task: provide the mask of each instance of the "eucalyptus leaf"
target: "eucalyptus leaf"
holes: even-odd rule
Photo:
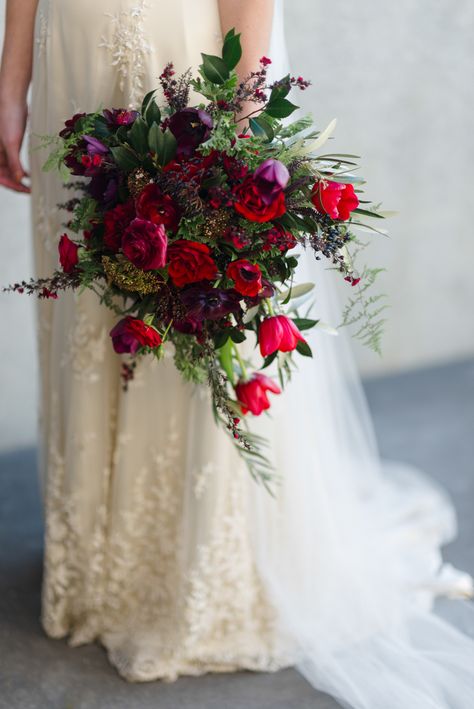
[[[315,288],[314,283],[307,283],[299,284],[290,289],[282,293],[277,296],[279,301],[282,302],[290,295],[291,299],[305,295],[310,292]]]
[[[306,155],[311,153],[317,150],[324,145],[331,136],[335,129],[337,124],[337,120],[333,119],[314,141],[309,142],[309,143],[301,148],[298,152],[299,155]]]
[[[243,317],[243,320],[244,324],[250,323],[256,316],[258,314],[260,307],[260,305],[256,305],[248,309]]]

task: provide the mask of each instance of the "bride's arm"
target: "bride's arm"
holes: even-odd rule
[[[268,53],[269,47],[274,8],[274,0],[218,0],[221,25],[223,36],[232,28],[242,35],[241,40],[243,53],[237,69],[239,77],[243,79],[252,71],[259,70],[259,60]],[[255,104],[244,106],[241,115],[245,115],[255,109]]]
[[[26,97],[31,78],[32,64],[34,21],[38,0],[7,0],[4,44],[0,72],[0,184],[19,192],[26,192],[30,190],[20,181],[27,175],[20,161],[20,150],[24,135],[27,117],[27,108]]]

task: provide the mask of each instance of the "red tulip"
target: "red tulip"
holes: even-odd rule
[[[352,211],[358,207],[359,201],[352,185],[348,184],[343,184],[332,181],[317,181],[313,187],[312,192],[312,201],[315,207],[318,212],[328,214],[332,219],[344,221],[348,220]]]
[[[255,415],[259,415],[270,407],[270,403],[267,394],[267,390],[279,395],[282,391],[273,380],[266,376],[260,373],[256,373],[248,380],[241,380],[235,387],[237,398],[241,406],[242,413],[245,414],[249,411]]]
[[[286,352],[293,351],[297,346],[299,341],[305,342],[305,340],[292,320],[283,315],[268,317],[260,324],[259,335],[260,352],[264,357],[268,356],[277,351]]]

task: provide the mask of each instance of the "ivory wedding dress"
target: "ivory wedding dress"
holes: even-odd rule
[[[100,640],[120,673],[129,680],[140,681],[243,668],[270,671],[295,663],[310,681],[356,709],[471,709],[474,705],[473,642],[429,611],[437,591],[459,596],[471,592],[470,578],[442,565],[438,547],[455,533],[455,520],[443,493],[414,473],[394,468],[388,476],[382,475],[365,404],[345,341],[321,333],[313,336],[314,361],[304,361],[285,395],[273,399],[272,417],[258,419],[259,430],[271,440],[273,461],[281,479],[274,498],[256,486],[225,434],[214,424],[206,391],[183,383],[168,354],[161,363],[143,361],[127,394],[121,391],[120,359],[111,349],[108,334],[116,318],[88,292],[81,295],[65,293],[58,300],[39,303],[39,337],[42,395],[41,437],[46,526],[42,620],[51,637],[69,636],[72,645]],[[135,106],[145,92],[155,87],[163,66],[172,59],[178,72],[199,64],[201,51],[217,53],[222,45],[217,0],[40,0],[37,14],[31,117],[31,136],[56,133],[72,113],[106,107]],[[57,205],[71,198],[55,174],[41,173],[44,153],[31,151],[34,241],[38,276],[48,276],[57,265],[57,244],[65,217]],[[327,272],[308,256],[302,256],[299,281],[317,280],[317,316],[334,324],[339,320]],[[285,73],[281,7],[277,2],[272,51],[276,76]]]

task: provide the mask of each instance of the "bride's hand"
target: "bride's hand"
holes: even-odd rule
[[[18,192],[29,193],[31,189],[21,181],[28,175],[21,162],[20,151],[24,136],[28,112],[26,103],[19,103],[3,100],[0,104],[0,185]]]

